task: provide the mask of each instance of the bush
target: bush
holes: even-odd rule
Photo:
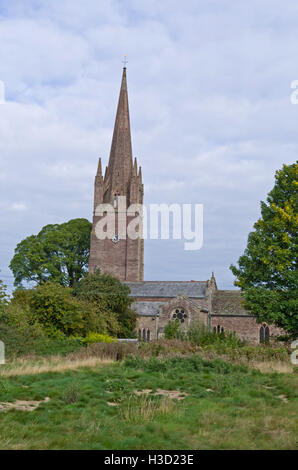
[[[191,325],[189,329],[185,334],[185,339],[189,341],[190,341],[191,344],[196,345],[204,346],[208,344],[211,344],[219,340],[223,339],[223,333],[222,333],[218,335],[212,331],[213,332],[209,331],[205,325],[201,323],[196,323],[198,324]]]
[[[51,282],[49,282],[39,286],[33,290],[33,294],[30,303],[31,314],[35,321],[41,325],[50,337],[58,337],[62,335],[73,336],[84,336],[88,331],[96,329],[100,327],[96,313],[92,305],[73,297],[71,289]]]
[[[21,329],[17,329],[3,322],[0,322],[0,339],[5,343],[5,354],[7,358],[35,354],[33,355],[41,356],[54,355],[58,354],[65,355],[70,353],[81,347],[80,341],[65,337],[58,339],[49,338],[41,331],[39,331],[31,327]]]
[[[101,342],[104,343],[113,343],[117,341],[116,339],[106,334],[102,334],[94,332],[93,333],[89,333],[82,341],[83,344],[88,344],[88,345]]]
[[[223,353],[230,349],[237,348],[242,346],[246,343],[239,339],[235,333],[226,332],[217,333],[213,331],[209,331],[207,327],[202,323],[196,323],[190,326],[188,330],[181,330],[179,320],[171,320],[166,326],[164,331],[166,339],[178,339],[185,342],[189,342],[191,345],[205,347],[212,345],[214,350],[219,353]]]
[[[179,335],[180,323],[178,319],[174,319],[176,320],[170,320],[164,329],[164,335],[166,339],[174,339],[178,338]]]
[[[122,360],[131,355],[136,355],[138,352],[138,346],[136,343],[132,343],[112,342],[114,343],[97,342],[82,348],[72,353],[68,357],[73,360],[83,360],[87,359],[91,357],[97,357],[105,360],[106,359],[113,360],[117,361]]]
[[[84,337],[90,333],[94,333],[113,336],[121,335],[121,326],[118,320],[116,313],[103,309],[102,305],[97,305],[85,296],[78,297],[73,295],[73,290],[52,282],[48,282],[38,286],[33,289],[28,289],[20,288],[16,289],[10,302],[5,304],[1,319],[8,324],[21,330],[29,328],[41,330],[48,336],[54,338],[62,338],[66,336]]]
[[[4,319],[9,325],[14,327],[20,330],[25,330],[28,328],[40,330],[42,329],[42,326],[38,324],[37,320],[32,311],[30,303],[32,299],[33,295],[33,290],[17,289],[13,294],[11,301],[5,306],[5,315]]]
[[[99,317],[103,317],[108,324],[107,327],[109,334],[123,338],[135,337],[136,319],[136,313],[130,309],[132,300],[129,296],[130,291],[129,287],[123,284],[118,280],[107,274],[100,274],[100,271],[96,271],[95,273],[89,274],[78,282],[74,290],[74,295],[79,299],[91,302],[96,306]]]

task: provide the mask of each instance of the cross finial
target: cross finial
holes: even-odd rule
[[[127,55],[124,55],[124,60],[122,62],[124,65],[124,67],[125,69],[128,62],[127,59]]]

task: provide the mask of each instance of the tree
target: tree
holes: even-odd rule
[[[120,328],[119,327],[118,337],[131,337],[134,333],[136,325],[136,313],[130,308],[132,300],[129,296],[130,291],[129,287],[122,283],[117,279],[107,274],[101,274],[98,269],[95,273],[91,274],[90,273],[79,281],[74,290],[74,294],[79,298],[94,303],[97,307],[99,316],[109,312],[109,316],[113,317],[115,315]]]
[[[4,303],[5,302],[7,297],[6,290],[6,286],[4,285],[2,280],[0,280],[0,303]]]
[[[98,331],[99,324],[95,309],[92,305],[75,298],[72,294],[72,289],[52,282],[47,282],[32,289],[31,299],[29,296],[29,303],[31,315],[31,319],[41,325],[47,334],[51,336],[59,334],[82,336],[86,335],[90,331]],[[16,301],[19,301],[17,296]]]
[[[235,285],[240,287],[244,293],[245,305],[261,322],[273,323],[282,328],[292,336],[296,336],[298,332],[298,278],[297,267],[298,235],[298,167],[297,163],[290,165],[283,165],[282,169],[276,172],[274,189],[267,196],[267,202],[261,202],[261,217],[254,225],[254,230],[249,234],[247,246],[244,253],[238,260],[238,267],[232,265],[230,268],[236,277]]]
[[[6,285],[4,285],[2,280],[0,280],[0,319],[4,312],[4,308],[7,303],[8,298],[7,297],[6,289]]]
[[[10,266],[15,278],[15,285],[20,286],[25,281],[29,282],[32,281],[38,284],[48,281],[53,281],[65,286],[72,286],[86,274],[89,260],[91,223],[85,219],[74,219],[62,224],[47,225],[40,231],[38,235],[33,235],[28,237],[17,245],[13,259],[11,261]]]

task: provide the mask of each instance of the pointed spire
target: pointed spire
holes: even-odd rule
[[[137,160],[135,157],[134,161],[133,174],[135,176],[137,176]]]
[[[95,177],[95,183],[94,181],[95,186],[94,197],[94,210],[95,212],[97,205],[103,202],[103,182],[102,173],[101,158],[99,158],[98,165],[97,173]]]
[[[110,190],[112,191],[116,188],[125,194],[127,191],[132,170],[132,149],[130,127],[130,123],[128,97],[126,71],[126,66],[123,70],[122,80],[116,118],[108,167],[108,175],[110,178]]]
[[[139,174],[138,175],[141,182],[142,182],[142,168],[140,165],[139,170]]]
[[[98,166],[97,175],[97,176],[101,177],[102,175],[102,169],[101,158],[99,158]]]

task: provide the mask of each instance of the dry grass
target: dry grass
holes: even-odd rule
[[[124,360],[129,356],[136,356],[141,358],[148,359],[153,356],[163,358],[180,357],[191,357],[194,353],[207,360],[212,360],[220,358],[235,365],[244,365],[250,368],[255,368],[265,373],[275,372],[284,373],[292,373],[294,369],[288,358],[282,358],[262,359],[257,356],[249,359],[245,355],[237,354],[220,354],[211,350],[206,350],[202,347],[192,345],[188,342],[177,340],[170,340],[162,339],[162,340],[139,344],[133,343],[100,343],[94,344],[76,351],[65,357],[58,355],[45,358],[40,358],[33,355],[18,359],[0,367],[0,377],[8,377],[18,375],[27,375],[51,372],[60,372],[77,369],[81,367],[92,367],[103,366],[112,362]],[[258,347],[255,352],[258,354]]]
[[[167,415],[177,413],[177,405],[171,400],[168,397],[164,396],[159,399],[154,399],[146,395],[141,395],[138,397],[131,397],[128,401],[127,405],[122,409],[120,415],[122,420],[128,423],[134,424],[146,422],[150,422],[158,416]]]
[[[95,367],[108,365],[114,361],[107,359],[103,359],[99,357],[88,357],[84,359],[73,359],[68,357],[66,358],[59,356],[53,356],[49,358],[40,360],[34,363],[32,360],[24,359],[20,359],[10,363],[0,368],[0,377],[9,377],[25,375],[34,375],[42,373],[55,372],[63,372],[69,370],[73,370],[84,367]]]
[[[139,354],[138,344],[134,343],[97,343],[90,345],[86,348],[82,348],[68,355],[67,357],[73,359],[86,359],[92,357],[97,357],[103,359],[108,359],[114,361],[120,361],[124,359],[128,356],[132,354]]]
[[[275,360],[276,361],[272,360],[273,361],[251,362],[247,361],[246,365],[250,368],[258,369],[260,372],[265,373],[270,373],[274,372],[283,373],[293,373],[294,369],[293,365],[289,363]]]

